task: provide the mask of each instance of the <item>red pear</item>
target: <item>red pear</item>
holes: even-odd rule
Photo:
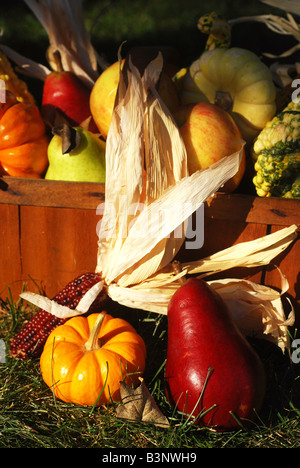
[[[55,114],[60,113],[72,126],[79,125],[91,116],[91,113],[89,103],[91,90],[72,72],[63,70],[60,63],[59,56],[54,54],[57,59],[57,70],[50,73],[47,77],[44,83],[42,101],[42,112],[45,120],[53,124]]]
[[[265,394],[265,374],[263,365],[259,357],[247,340],[241,333],[231,317],[223,300],[205,281],[191,277],[177,290],[170,301],[168,309],[168,341],[166,371],[167,395],[170,402],[176,405],[179,411],[192,418],[196,424],[212,427],[218,431],[231,430],[241,427],[239,421],[245,426],[255,419],[262,406]]]

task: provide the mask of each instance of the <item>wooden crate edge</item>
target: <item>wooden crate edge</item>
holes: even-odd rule
[[[99,203],[103,203],[104,199],[105,185],[100,183],[80,182],[55,181],[40,179],[18,178],[5,176],[1,178],[0,195],[0,204],[10,204],[22,206],[38,206],[62,208],[91,209],[96,209]]]
[[[256,196],[236,193],[232,194],[217,193],[205,204],[205,216],[214,219],[218,219],[236,222],[252,223],[269,225],[288,226],[293,224],[300,225],[300,200],[288,199],[271,197],[265,198],[261,198]]]
[[[0,204],[9,204],[22,206],[40,206],[62,208],[87,209],[96,209],[99,204],[104,202],[105,196],[105,184],[82,182],[53,181],[41,179],[18,178],[5,176],[0,179]],[[287,199],[274,197],[262,198],[252,195],[236,193],[229,194],[218,192],[209,200],[205,204],[205,216],[214,219],[283,226],[294,224],[300,225],[300,200]]]

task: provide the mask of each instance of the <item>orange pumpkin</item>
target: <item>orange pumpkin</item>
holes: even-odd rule
[[[54,329],[47,339],[40,361],[42,376],[45,382],[53,391],[56,397],[64,401],[80,405],[102,405],[112,401],[120,401],[120,381],[124,381],[129,385],[136,386],[145,368],[146,348],[143,340],[129,323],[122,319],[113,317],[103,312],[98,314],[91,314],[86,317],[80,316],[71,318],[64,324]]]
[[[17,177],[30,177],[39,178],[43,176],[48,165],[47,149],[48,147],[48,139],[45,133],[45,125],[38,109],[35,105],[23,102],[18,102],[15,97],[7,91],[6,102],[0,104],[0,174],[4,174]]]

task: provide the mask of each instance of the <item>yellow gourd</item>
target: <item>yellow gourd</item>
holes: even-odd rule
[[[269,68],[251,51],[237,47],[227,48],[218,48],[203,53],[198,60],[194,61],[181,79],[181,100],[183,104],[207,101],[218,104],[231,113],[246,140],[252,140],[275,114],[276,110],[276,91]]]

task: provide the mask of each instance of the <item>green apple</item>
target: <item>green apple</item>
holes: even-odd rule
[[[48,154],[49,166],[44,179],[53,180],[58,180],[84,182],[92,182],[105,183],[105,148],[106,144],[95,135],[89,131],[79,127],[73,128],[64,126],[53,132],[54,134],[48,146]]]

